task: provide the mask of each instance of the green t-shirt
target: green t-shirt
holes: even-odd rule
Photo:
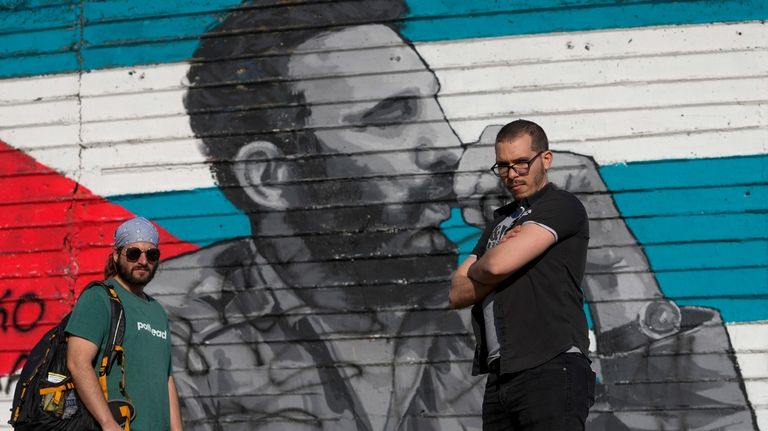
[[[145,300],[135,295],[112,278],[104,282],[115,287],[124,309],[126,324],[123,346],[125,353],[125,372],[126,392],[135,409],[135,415],[130,427],[134,431],[152,431],[169,430],[170,424],[168,389],[168,380],[171,370],[171,337],[167,315],[161,305],[153,299]],[[76,304],[66,327],[66,332],[88,340],[101,347],[96,360],[101,358],[109,330],[111,309],[106,291],[98,286],[86,290],[82,293]],[[119,389],[121,374],[120,368],[115,362],[107,379],[109,400],[123,399]]]

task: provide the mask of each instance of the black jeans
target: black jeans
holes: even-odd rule
[[[539,366],[519,372],[499,375],[498,371],[489,373],[486,386],[482,410],[483,430],[544,431],[576,430],[583,431],[589,408],[594,404],[595,374],[591,369],[589,359],[578,353],[562,353],[551,360]]]

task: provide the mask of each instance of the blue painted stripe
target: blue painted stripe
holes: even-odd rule
[[[91,48],[83,51],[83,67],[88,70],[115,67],[126,67],[144,64],[185,61],[191,55],[198,44],[197,40],[186,40],[188,41],[165,42],[157,45],[152,49],[147,49],[147,45],[127,45],[115,47]]]
[[[75,50],[79,37],[79,32],[75,29],[56,29],[50,30],[0,35],[0,57],[6,57],[24,54],[37,54]],[[5,58],[4,62],[12,63],[15,59],[11,59]]]
[[[724,298],[708,299],[700,298],[702,299],[684,300],[675,301],[679,306],[690,305],[714,308],[719,310],[724,321],[729,322],[746,322],[760,320],[765,320],[768,316],[765,311],[768,310],[768,299],[764,298],[722,299]]]
[[[654,190],[638,192],[622,192],[614,193],[614,199],[621,213],[625,217],[672,215],[735,213],[750,211],[768,211],[768,185],[754,185],[752,186],[713,187],[698,189]],[[612,184],[608,184],[609,190],[612,190]]]
[[[152,17],[168,15],[187,14],[197,14],[205,12],[211,12],[221,14],[225,12],[230,8],[241,4],[242,0],[169,0],[145,2],[138,2],[134,0],[112,0],[108,1],[89,1],[85,3],[84,14],[88,21],[118,20],[127,18],[134,19],[144,17]]]
[[[81,0],[0,0],[0,11],[4,12],[17,13],[22,12],[26,10],[50,7],[56,7],[66,5],[79,5]]]
[[[485,10],[495,10],[500,12],[474,16],[468,15],[445,18],[419,19],[405,22],[404,35],[417,42],[558,32],[578,31],[663,25],[697,24],[757,20],[765,19],[768,14],[768,3],[763,0],[733,0],[717,1],[707,0],[676,2],[644,2],[640,3],[614,2],[608,5],[580,4],[581,7],[571,7],[571,3],[561,3],[562,7],[554,7],[553,1],[532,2],[519,10],[509,11],[506,4],[493,0],[474,1],[476,9],[479,3],[496,6]],[[411,2],[419,13],[428,13],[434,16],[454,13],[455,1],[432,0],[423,5],[418,2]],[[545,10],[535,10],[540,5]]]
[[[662,292],[672,298],[696,298],[679,300],[680,304],[709,306],[720,309],[726,321],[744,321],[768,319],[768,308],[763,300],[755,300],[768,294],[768,220],[765,213],[768,206],[768,155],[744,157],[645,162],[600,167],[600,172],[609,190],[614,191],[614,199],[628,226],[645,250]],[[744,299],[731,300],[725,296],[744,295]],[[621,192],[625,190],[644,190],[635,192]],[[705,300],[697,297],[711,297]]]
[[[73,52],[63,52],[43,55],[15,57],[11,59],[4,59],[0,60],[0,77],[28,76],[37,75],[41,73],[48,73],[71,72],[79,69],[78,64],[77,54]]]
[[[768,217],[763,213],[734,213],[730,214],[702,215],[639,218],[625,220],[637,238],[643,238],[643,243],[650,244],[697,241],[736,241],[768,237]]]
[[[646,245],[645,250],[654,271],[721,268],[731,268],[757,266],[768,266],[768,240],[752,240],[750,241],[676,244],[656,245]]]
[[[658,189],[663,188],[706,187],[713,186],[720,187],[730,185],[761,183],[768,183],[768,155],[757,155],[753,156],[681,160],[668,160],[645,162],[638,162],[625,165],[609,165],[600,167],[600,172],[604,180],[612,191]]]
[[[4,10],[0,6],[0,33],[4,34],[6,33],[45,29],[50,29],[58,27],[73,27],[77,25],[79,20],[80,10],[80,5],[66,4],[52,7],[21,10]]]
[[[146,20],[119,22],[114,22],[103,24],[90,24],[85,27],[84,38],[88,46],[127,44],[133,44],[143,42],[155,42],[159,39],[173,39],[196,38],[210,25],[213,19],[210,15],[194,15]]]
[[[557,0],[544,0],[534,3],[518,1],[510,3],[487,0],[460,2],[456,0],[414,0],[408,3],[412,12],[405,22],[404,35],[416,42],[543,33],[561,31],[574,31],[645,26],[760,20],[768,18],[768,3],[763,0],[730,0],[720,1],[702,0],[679,2],[598,2],[587,0],[577,0],[566,5]],[[161,2],[132,2],[122,0],[111,2],[85,2],[82,6],[87,25],[85,31],[91,44],[130,42],[107,50],[84,51],[83,57],[90,57],[82,66],[88,69],[182,61],[190,58],[197,45],[196,38],[217,23],[222,11],[239,4],[237,0],[168,0]],[[41,53],[56,52],[73,40],[71,35],[62,39],[53,37],[31,38],[0,41],[8,53],[30,52]],[[41,57],[40,64],[33,66],[28,62],[22,69],[10,61],[0,69],[0,78],[75,71],[70,62],[52,63],[51,58]],[[46,9],[41,20],[54,27],[69,22],[78,11],[67,7]],[[10,28],[28,29],[32,25],[28,13],[4,13],[3,22]],[[136,41],[157,37],[176,41],[143,43]],[[150,18],[154,14],[176,14],[171,18]],[[71,33],[78,36],[77,28],[71,28]],[[178,42],[185,37],[193,38],[187,42]],[[436,19],[445,13],[451,16]],[[58,17],[53,10],[61,11]],[[35,10],[25,6],[24,10]]]
[[[759,268],[716,269],[688,271],[657,272],[656,277],[659,283],[664,286],[664,293],[668,296],[674,298],[682,298],[698,296],[716,297],[729,296],[763,296],[768,297],[768,266]],[[768,315],[768,309],[764,312]]]
[[[233,205],[218,188],[187,191],[159,193],[147,195],[126,195],[109,197],[110,201],[123,207],[135,214],[144,216],[154,220],[176,237],[200,246],[207,246],[217,241],[252,235],[250,221],[246,215]]]

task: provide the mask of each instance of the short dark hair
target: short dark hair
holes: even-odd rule
[[[288,155],[318,153],[319,146],[313,131],[303,129],[312,110],[302,92],[296,91],[291,81],[287,79],[290,56],[299,45],[322,33],[357,25],[376,24],[386,25],[399,33],[399,25],[408,8],[402,0],[364,0],[311,4],[264,6],[242,5],[228,13],[221,23],[202,36],[199,46],[195,52],[187,76],[190,87],[184,99],[192,130],[203,143],[219,185],[227,196],[238,205],[243,198],[237,188],[229,187],[237,184],[230,162],[235,157],[242,146],[255,140],[266,140],[272,142]]]
[[[529,135],[532,140],[531,146],[533,151],[538,152],[549,150],[548,139],[544,130],[537,124],[529,120],[519,119],[506,124],[498,133],[496,137],[495,143],[507,142],[525,134]]]

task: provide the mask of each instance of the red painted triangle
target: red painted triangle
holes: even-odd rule
[[[124,208],[92,193],[83,186],[36,161],[31,157],[0,141],[0,240],[0,344],[0,375],[7,375],[20,368],[28,352],[45,332],[57,323],[70,310],[81,290],[90,281],[102,278],[102,271],[111,247],[113,231],[121,222],[135,215]],[[164,258],[196,250],[199,246],[179,240],[158,225]]]

